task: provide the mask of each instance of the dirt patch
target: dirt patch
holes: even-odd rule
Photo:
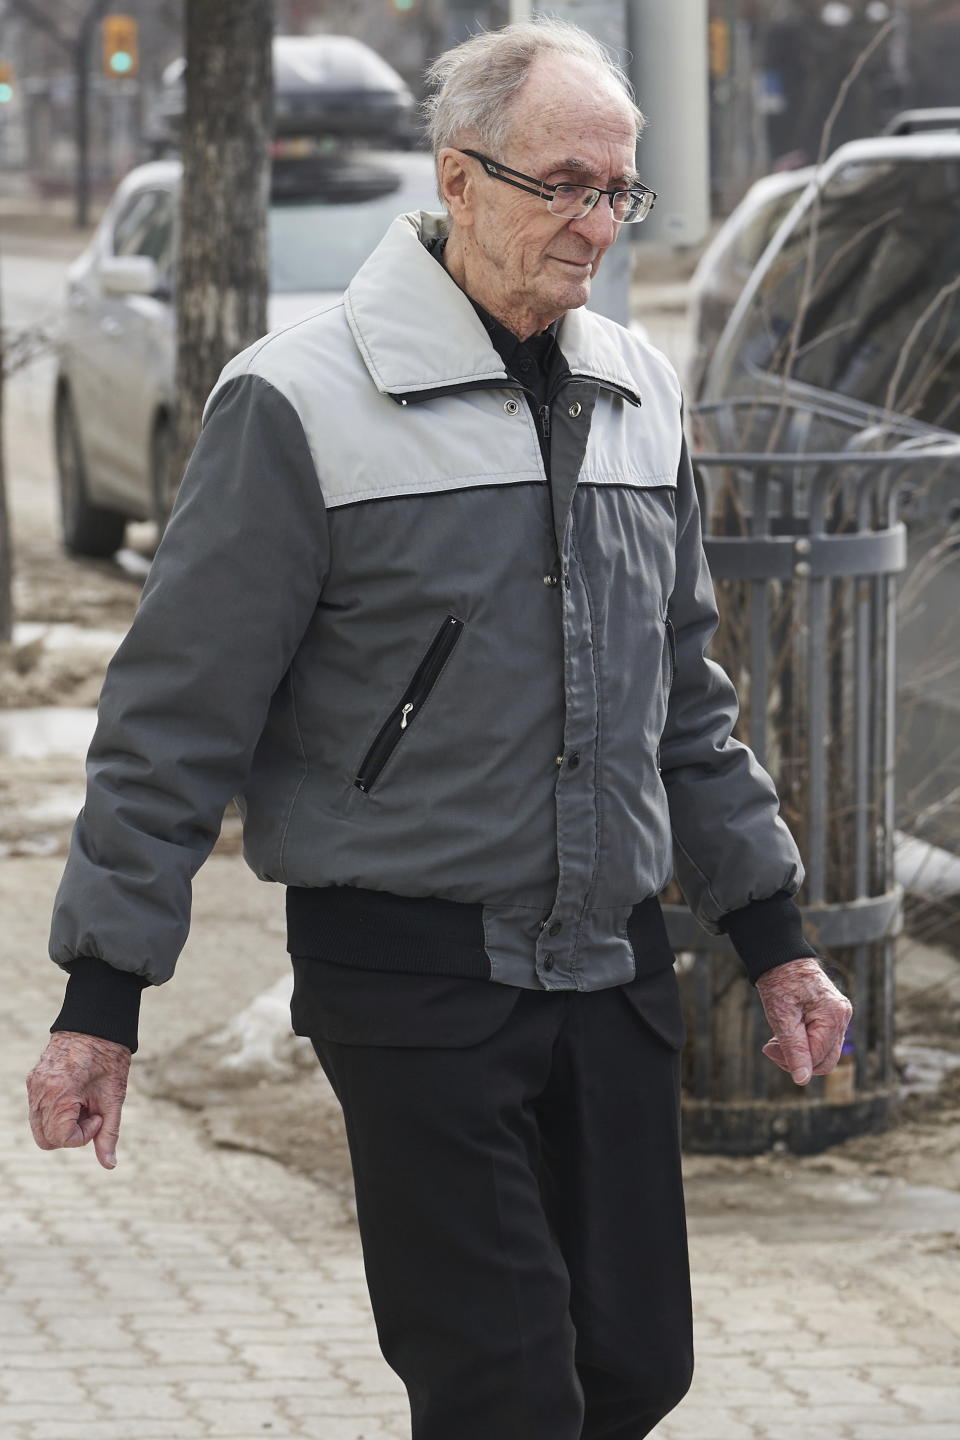
[[[98,643],[64,647],[40,636],[23,643],[0,648],[0,709],[12,709],[44,705],[81,706],[96,704],[108,661],[132,620],[141,592],[142,575],[112,560],[81,560],[67,555],[59,544],[30,527],[17,532],[13,595],[17,622],[29,622],[30,628],[68,625],[77,631],[89,630],[105,637]],[[136,547],[131,552],[144,570],[150,558],[153,527],[137,526]]]
[[[351,1170],[341,1111],[321,1069],[312,1056],[284,1079],[231,1084],[220,1062],[220,1050],[207,1036],[189,1040],[161,1059],[140,1064],[139,1084],[156,1097],[174,1101],[197,1113],[203,1130],[212,1144],[225,1148],[253,1151],[269,1157],[333,1192],[343,1204],[345,1215],[355,1213]]]
[[[929,1186],[960,1193],[960,1095],[945,1085],[931,1096],[907,1098],[898,1105],[889,1130],[855,1137],[817,1155],[797,1156],[778,1150],[751,1157],[687,1156],[684,1170],[691,1179],[715,1176],[780,1178],[824,1175],[839,1178],[874,1177],[900,1180],[915,1186]]]
[[[336,1194],[352,1214],[354,1205],[353,1182],[341,1111],[319,1067],[316,1073],[281,1084],[264,1083],[245,1093],[242,1105],[221,1104],[203,1110],[203,1127],[211,1142],[222,1147],[252,1150],[268,1156]]]
[[[81,560],[67,555],[59,545],[50,540],[29,536],[18,540],[14,584],[15,613],[21,619],[46,623],[64,623],[125,632],[131,621],[139,599],[142,577],[131,574],[114,560]],[[147,539],[131,549],[146,562],[150,556],[150,545]],[[149,526],[130,528],[148,533]]]
[[[841,1173],[849,1165],[876,1175],[897,1177],[913,1183],[960,1191],[960,1096],[950,1096],[942,1091],[921,1101],[914,1099],[904,1102],[892,1127],[882,1134],[857,1137],[810,1161],[810,1169]]]
[[[48,649],[40,640],[25,645],[0,648],[0,709],[11,710],[51,705],[74,707],[96,707],[108,658],[100,652],[79,649],[72,652]]]

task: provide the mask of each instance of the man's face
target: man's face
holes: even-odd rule
[[[488,175],[477,160],[462,156],[465,175],[464,204],[468,207],[470,264],[466,275],[481,292],[475,296],[499,315],[528,315],[532,328],[541,329],[563,313],[588,302],[593,275],[621,227],[613,218],[609,200],[604,196],[584,218],[569,221],[552,213],[544,200]],[[636,132],[632,112],[624,97],[606,83],[583,61],[549,54],[536,61],[512,113],[510,138],[503,153],[488,157],[540,181],[592,185],[602,189],[625,188],[636,180],[635,161]]]

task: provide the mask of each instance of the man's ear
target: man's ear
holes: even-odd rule
[[[469,159],[460,151],[452,147],[445,147],[438,153],[437,162],[439,194],[454,224],[463,229],[471,227],[474,194],[473,187],[474,178],[468,169]]]

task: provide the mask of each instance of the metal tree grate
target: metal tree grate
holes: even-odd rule
[[[917,451],[915,429],[899,424],[868,427],[838,406],[785,406],[777,399],[742,399],[700,407],[697,413],[723,439],[751,428],[786,445],[781,451],[718,450],[693,457],[710,518],[705,544],[723,620],[711,653],[734,679],[742,705],[736,735],[750,745],[777,783],[784,818],[800,844],[807,873],[800,901],[807,933],[856,1007],[847,1047],[853,1055],[838,1071],[800,1090],[759,1052],[769,1033],[759,1000],[726,938],[707,935],[682,905],[664,906],[673,947],[680,955],[680,978],[691,1039],[685,1058],[684,1140],[688,1149],[755,1153],[780,1140],[796,1151],[814,1151],[846,1136],[887,1123],[893,1091],[893,942],[901,924],[902,898],[893,878],[895,742],[896,578],[906,565],[906,529],[898,514],[903,484],[960,452],[929,440]],[[809,448],[827,434],[834,448]]]

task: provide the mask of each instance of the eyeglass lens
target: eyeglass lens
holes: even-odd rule
[[[582,218],[593,208],[600,196],[594,188],[580,186],[560,185],[548,202],[550,212],[566,218]],[[623,191],[612,195],[613,218],[621,223],[642,220],[650,211],[653,196],[647,191],[639,193]]]

